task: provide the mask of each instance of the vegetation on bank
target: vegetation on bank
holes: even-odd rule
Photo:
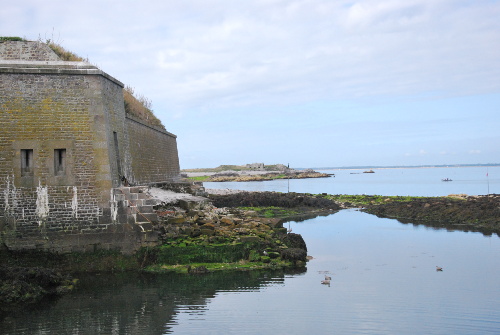
[[[324,193],[319,196],[336,202],[344,207],[363,207],[371,205],[379,205],[384,204],[390,202],[405,202],[417,200],[423,198],[416,196],[392,196],[370,195],[332,195]]]
[[[296,216],[302,212],[300,210],[296,209],[285,208],[273,206],[262,206],[260,207],[239,207],[240,209],[250,211],[254,211],[260,216],[267,218],[284,218]]]
[[[170,272],[199,274],[212,271],[231,270],[246,270],[270,268],[274,269],[288,267],[302,266],[305,260],[286,258],[287,252],[278,251],[288,249],[288,245],[294,246],[284,241],[255,238],[249,238],[247,242],[242,242],[235,239],[228,239],[222,243],[211,243],[203,239],[184,237],[172,239],[159,247],[142,251],[147,253],[146,257],[148,264],[144,267],[144,271],[156,273]]]
[[[190,177],[185,178],[192,181],[202,182],[209,181],[210,176],[206,175],[204,176],[200,176]]]
[[[150,273],[165,273],[172,272],[184,274],[202,274],[207,272],[220,271],[245,271],[267,269],[279,269],[296,267],[292,261],[277,260],[259,261],[239,260],[241,261],[229,263],[191,263],[188,265],[155,265],[149,266],[143,271]]]

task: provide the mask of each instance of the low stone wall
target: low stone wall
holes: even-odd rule
[[[148,186],[120,187],[111,190],[109,207],[102,209],[96,206],[87,208],[87,202],[80,203],[76,188],[58,187],[40,187],[35,190],[26,190],[12,188],[7,194],[5,210],[0,210],[0,244],[10,250],[42,250],[61,253],[77,251],[118,250],[124,253],[131,253],[144,246],[153,246],[159,244],[158,233],[154,228],[159,220],[155,207],[166,202],[150,190],[152,186],[167,190],[173,194],[168,202],[189,208],[189,202],[195,203],[204,198],[192,196],[204,191],[201,183],[176,183],[168,182]],[[185,197],[196,199],[191,201]],[[59,191],[60,197],[56,197]]]
[[[4,41],[0,43],[0,53],[3,59],[7,60],[48,61],[60,61],[59,57],[53,53],[49,46],[43,43],[39,42],[18,41],[14,42]]]

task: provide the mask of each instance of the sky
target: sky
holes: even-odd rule
[[[500,0],[254,0],[250,1],[218,0],[87,0],[76,2],[56,0],[17,0],[3,3],[0,13],[0,36],[17,36],[32,40],[53,41],[81,56],[152,101],[153,110],[169,132],[176,134],[181,169],[215,167],[222,164],[281,163],[297,168],[318,167],[500,163]]]

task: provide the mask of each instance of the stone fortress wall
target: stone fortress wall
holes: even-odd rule
[[[156,240],[149,226],[154,219],[154,199],[147,199],[145,184],[171,182],[179,178],[179,165],[176,136],[125,113],[122,83],[89,63],[62,61],[47,45],[37,42],[3,41],[0,46],[0,244],[12,250],[39,249],[64,252],[103,249],[118,249],[129,252]]]

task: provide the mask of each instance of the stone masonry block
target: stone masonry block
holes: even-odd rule
[[[154,213],[148,213],[144,214],[137,214],[136,217],[136,222],[154,222],[158,220],[158,216]]]
[[[131,212],[131,208],[129,207],[118,207],[117,212],[119,216],[122,215],[129,215]]]
[[[129,205],[129,201],[125,200],[123,201],[118,201],[117,204],[118,207],[128,207]]]
[[[129,215],[128,214],[126,223],[133,225],[137,224],[136,223],[136,215],[132,214],[133,215]]]
[[[128,223],[128,221],[129,215],[123,214],[119,215],[117,215],[117,219],[116,219],[118,223]]]
[[[145,193],[138,193],[137,196],[138,194],[138,199],[147,199],[150,197]]]
[[[121,187],[123,188],[116,189],[114,190],[119,190],[122,194],[127,195],[131,194],[130,193],[130,187]]]
[[[123,194],[116,194],[115,197],[115,201],[122,201],[126,200],[126,196]]]
[[[138,207],[138,212],[143,214],[148,213],[154,213],[154,211],[153,206],[142,206]]]
[[[110,215],[104,215],[99,217],[98,222],[100,224],[110,224],[112,223],[112,219]]]
[[[148,206],[153,206],[158,205],[159,201],[156,199],[147,199],[143,201],[143,205]]]
[[[147,189],[147,187],[143,187],[137,186],[139,187],[131,187],[130,189],[130,193],[144,193]]]

